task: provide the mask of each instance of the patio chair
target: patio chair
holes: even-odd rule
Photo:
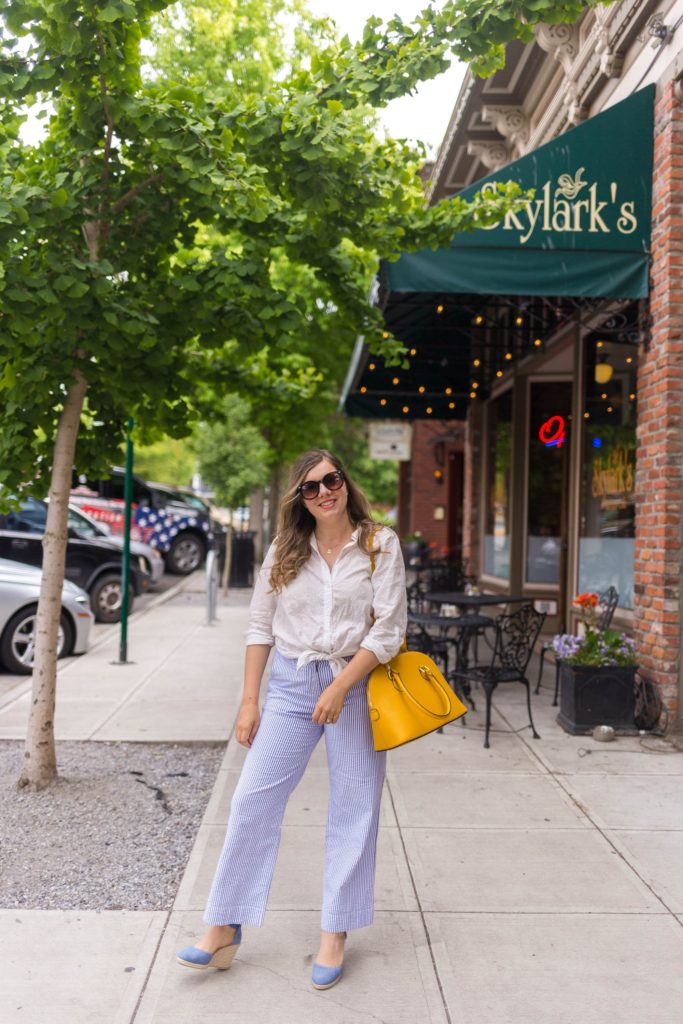
[[[532,603],[527,603],[511,614],[500,614],[495,621],[496,633],[491,664],[470,666],[462,675],[469,681],[480,682],[485,692],[486,704],[485,733],[484,748],[490,747],[489,739],[492,695],[499,684],[519,682],[525,685],[530,726],[534,738],[540,738],[535,728],[532,717],[530,684],[526,672],[533,650],[546,617],[545,613],[537,612]]]
[[[598,605],[601,609],[596,626],[598,632],[602,632],[609,628],[619,601],[619,594],[615,587],[611,585],[598,596]],[[546,652],[552,649],[552,641],[546,639],[541,647],[538,678],[534,692],[536,695],[540,692],[540,688]],[[559,661],[556,657],[555,664],[555,686],[552,706],[558,706],[559,686]]]

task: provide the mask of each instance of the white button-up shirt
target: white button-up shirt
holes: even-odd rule
[[[315,536],[311,534],[311,555],[296,577],[278,594],[271,590],[269,578],[275,552],[275,541],[271,546],[258,574],[251,603],[246,643],[273,646],[286,658],[297,659],[297,670],[315,659],[328,661],[336,675],[344,668],[347,659],[363,648],[375,654],[380,663],[386,663],[398,653],[406,630],[407,618],[404,563],[398,538],[392,529],[384,527],[376,532],[373,539],[375,570],[371,572],[371,559],[357,544],[357,530],[341,551],[331,569],[319,552]]]

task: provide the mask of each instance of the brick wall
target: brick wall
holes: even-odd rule
[[[681,411],[683,402],[683,113],[672,83],[667,83],[656,101],[655,124],[652,240],[653,257],[650,308],[652,322],[650,348],[639,361],[636,481],[635,604],[634,630],[641,669],[657,683],[672,716],[672,727],[679,732],[683,727],[683,709],[680,705],[681,591],[681,521],[683,442]]]
[[[472,402],[467,419],[467,429],[465,442],[464,489],[463,533],[463,559],[471,573],[478,577],[480,570],[480,539],[479,518],[483,489],[482,469],[483,465],[482,435],[483,417],[483,408],[481,402]]]
[[[443,464],[435,457],[435,442],[441,434],[445,434],[454,426],[452,421],[419,421],[414,422],[411,475],[409,532],[419,531],[428,543],[435,544],[439,552],[448,545],[448,493],[449,451],[456,449],[461,450],[463,446],[445,441],[442,448]],[[434,519],[434,511],[437,506],[446,507],[446,517],[442,520]],[[435,478],[434,471],[441,469],[443,475],[440,482]]]

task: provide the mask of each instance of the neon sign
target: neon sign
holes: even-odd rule
[[[563,416],[555,415],[546,420],[541,426],[538,433],[539,438],[546,447],[561,447],[566,439],[565,420]]]

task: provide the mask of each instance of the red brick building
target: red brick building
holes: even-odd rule
[[[404,256],[383,270],[381,298],[388,328],[412,348],[411,370],[395,386],[358,351],[345,397],[347,411],[370,418],[381,414],[415,421],[412,460],[401,468],[399,532],[419,532],[438,547],[459,550],[486,589],[524,594],[548,611],[548,630],[573,627],[572,598],[577,592],[615,586],[620,593],[615,622],[635,635],[641,670],[658,683],[677,731],[683,726],[681,563],[683,432],[683,2],[660,4],[623,0],[620,4],[589,11],[577,26],[541,26],[532,45],[510,45],[507,68],[484,81],[466,77],[432,174],[430,201],[477,191],[482,180],[516,180],[537,190],[529,209],[491,231],[458,238],[450,250]]]

